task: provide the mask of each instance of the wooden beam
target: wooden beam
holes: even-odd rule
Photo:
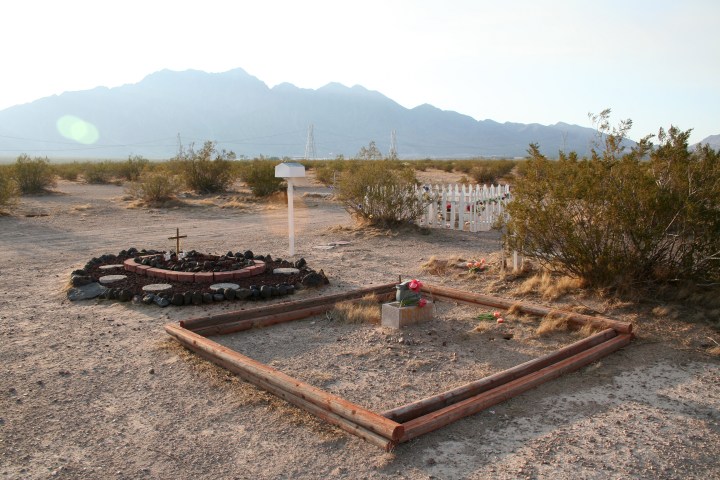
[[[274,386],[258,377],[255,377],[252,383],[259,387],[316,416],[364,440],[389,452],[395,447],[396,443],[381,436],[343,417],[333,413],[289,392]],[[201,350],[195,352],[202,357],[232,372],[242,375],[248,375],[248,372],[241,372],[234,364],[221,359]]]
[[[383,412],[382,415],[398,422],[403,423],[413,419],[480,394],[542,369],[602,343],[618,335],[613,329],[608,329],[574,343],[554,352],[476,381],[471,382],[445,392]]]
[[[225,364],[233,365],[235,373],[250,382],[262,387],[261,383],[270,385],[309,402],[322,409],[344,418],[351,422],[394,442],[401,438],[404,430],[402,425],[369,410],[296,379],[188,330],[173,324],[165,324],[165,330],[188,348],[197,352],[204,352],[211,361],[220,360]]]
[[[632,334],[621,334],[598,345],[552,365],[483,393],[404,423],[405,432],[400,441],[405,442],[424,434],[441,428],[453,422],[514,397],[539,385],[567,373],[583,367],[629,344],[632,338]]]
[[[314,297],[296,301],[286,302],[244,310],[240,310],[226,313],[184,320],[180,321],[180,326],[188,330],[194,331],[201,328],[228,323],[237,322],[241,320],[282,313],[325,304],[332,304],[351,299],[360,298],[371,294],[383,295],[392,293],[394,295],[396,283],[390,283],[377,286],[337,294]]]
[[[467,292],[447,287],[423,284],[422,290],[431,294],[434,296],[477,305],[482,305],[495,308],[508,309],[512,307],[518,308],[521,312],[544,316],[552,314],[560,315],[565,317],[572,323],[582,326],[588,324],[604,329],[611,328],[620,333],[632,333],[632,324],[603,317],[595,317],[562,310],[553,309],[529,303],[515,301],[502,298]]]

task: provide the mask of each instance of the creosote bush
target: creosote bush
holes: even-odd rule
[[[140,175],[137,181],[130,183],[127,189],[128,193],[134,197],[149,203],[155,203],[169,200],[175,197],[180,190],[182,182],[166,168],[157,168],[152,170],[148,169],[144,170]]]
[[[337,186],[338,198],[345,206],[347,210],[357,218],[376,226],[392,226],[413,221],[422,214],[424,205],[422,199],[417,196],[414,189],[416,182],[413,169],[393,161],[383,160],[379,161],[361,161],[354,164],[343,172]]]
[[[654,147],[647,136],[627,153],[623,153],[622,141],[631,125],[630,121],[623,122],[618,129],[608,130],[606,109],[599,117],[604,148],[600,153],[593,151],[590,159],[579,159],[575,153],[561,154],[558,161],[552,161],[541,155],[537,145],[530,145],[528,162],[521,165],[508,211],[509,215],[507,242],[510,247],[536,259],[550,270],[579,277],[596,286],[626,286],[646,281],[659,282],[674,280],[720,281],[720,155],[706,145],[691,152],[688,146],[689,131],[684,132],[672,127],[658,136],[659,145]]]
[[[27,154],[22,154],[17,159],[13,171],[13,177],[18,189],[23,194],[32,194],[41,193],[55,185],[55,175],[52,167],[47,159],[37,157],[32,160]]]
[[[279,163],[278,161],[262,159],[255,159],[251,161],[243,163],[240,169],[240,177],[242,181],[246,183],[251,190],[252,194],[257,197],[265,197],[284,189],[286,185],[284,179],[275,177],[275,166]]]
[[[8,165],[2,165],[0,168],[0,212],[4,212],[15,203],[18,192],[15,182],[12,176],[12,166]]]
[[[187,150],[181,150],[173,163],[179,169],[182,178],[188,188],[198,193],[211,193],[224,192],[231,186],[235,179],[234,170],[232,165],[235,155],[232,151],[228,152],[224,150],[217,151],[215,142],[207,141],[199,151],[194,150],[192,143]]]

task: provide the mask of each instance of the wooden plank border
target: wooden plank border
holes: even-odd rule
[[[603,317],[594,317],[502,298],[476,294],[442,286],[423,285],[423,290],[435,298],[503,309],[514,308],[523,312],[538,315],[560,314],[577,326],[589,324],[605,330],[549,354],[457,388],[383,412],[377,413],[292,377],[206,338],[212,335],[220,335],[302,319],[332,310],[337,302],[356,301],[367,295],[375,295],[379,301],[388,301],[395,296],[395,282],[339,294],[330,295],[210,316],[195,318],[165,325],[165,330],[183,345],[206,359],[235,373],[245,380],[258,386],[338,427],[388,451],[392,450],[397,444],[408,441],[520,394],[564,374],[581,368],[629,344],[632,338],[632,324]]]

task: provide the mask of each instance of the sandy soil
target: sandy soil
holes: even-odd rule
[[[287,254],[286,217],[282,205],[251,205],[240,208],[219,208],[233,196],[188,200],[189,206],[155,209],[129,208],[121,187],[60,182],[56,194],[24,198],[15,215],[0,220],[0,478],[274,479],[279,478],[417,479],[546,478],[720,478],[720,359],[707,353],[720,336],[706,325],[719,311],[646,300],[636,303],[576,291],[556,301],[637,324],[638,337],[630,346],[586,368],[386,453],[330,426],[261,391],[179,347],[162,329],[164,323],[244,307],[242,303],[164,309],[96,300],[72,303],[64,297],[70,272],[94,256],[132,247],[166,249],[177,226],[187,235],[186,247],[213,253],[246,249],[281,257]],[[220,338],[222,342],[321,387],[374,409],[389,408],[517,364],[577,339],[576,333],[558,332],[542,338],[534,333],[539,320],[511,317],[505,325],[489,324],[478,330],[477,310],[451,303],[439,303],[436,321],[397,332],[326,316]],[[332,283],[320,292],[300,291],[294,299],[393,281],[399,276],[511,297],[521,281],[498,276],[500,238],[494,231],[476,234],[436,230],[427,235],[410,231],[397,234],[353,230],[351,220],[341,208],[320,197],[326,190],[310,183],[296,189],[297,251],[315,268],[324,268]],[[488,275],[469,280],[456,272],[433,276],[420,268],[431,257],[492,258]],[[350,243],[328,251],[312,248],[339,239]],[[532,294],[526,300],[550,304]]]

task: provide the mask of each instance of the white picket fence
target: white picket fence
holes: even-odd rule
[[[499,217],[505,214],[505,206],[510,199],[510,190],[509,185],[455,185],[420,185],[416,187],[416,194],[420,196],[426,204],[425,212],[418,222],[420,225],[432,228],[442,228],[462,230],[476,232],[489,230]]]

